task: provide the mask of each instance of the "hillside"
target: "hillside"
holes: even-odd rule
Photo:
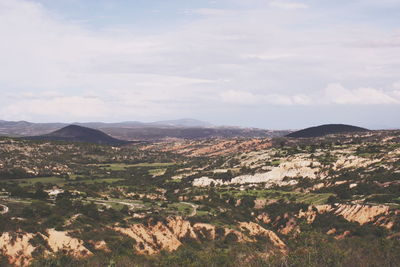
[[[42,267],[54,262],[61,266],[233,266],[238,267],[261,266],[332,266],[332,261],[338,266],[397,266],[400,261],[400,176],[400,130],[334,135],[315,138],[272,138],[258,139],[248,138],[181,140],[172,139],[161,142],[138,142],[118,148],[77,142],[35,142],[14,138],[0,138],[0,262],[5,266]],[[58,138],[75,138],[80,134],[92,136],[99,131],[70,126],[53,134]]]
[[[45,140],[60,141],[79,142],[92,143],[97,144],[110,145],[117,146],[129,143],[128,141],[120,140],[112,137],[106,134],[101,131],[89,128],[76,125],[70,125],[63,128],[48,134],[44,135],[28,137],[27,139],[36,140]]]
[[[288,134],[287,137],[301,138],[302,137],[306,138],[313,137],[318,137],[327,135],[331,134],[348,133],[361,132],[370,131],[367,129],[351,125],[337,124],[325,124],[327,125],[322,125],[314,127],[312,127],[301,130]]]

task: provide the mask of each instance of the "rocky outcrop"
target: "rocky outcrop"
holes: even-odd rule
[[[249,235],[252,236],[261,236],[266,238],[276,247],[284,251],[286,250],[286,246],[284,242],[273,232],[271,230],[267,230],[258,224],[257,224],[253,222],[241,222],[240,224],[239,222],[239,227],[244,231],[248,231]]]
[[[182,245],[181,240],[185,237],[194,239],[198,239],[195,230],[199,230],[203,228],[211,232],[211,237],[215,237],[215,229],[213,226],[204,224],[196,224],[192,227],[189,221],[186,221],[179,217],[169,217],[166,222],[158,222],[153,225],[135,224],[128,228],[117,227],[115,230],[127,235],[136,241],[135,249],[140,253],[149,255],[158,253],[161,250],[174,251]]]
[[[69,254],[77,258],[82,257],[88,256],[92,254],[83,244],[83,241],[76,238],[70,237],[67,232],[63,231],[57,231],[54,229],[48,229],[47,234],[49,235],[42,235],[48,243],[50,247],[53,252],[61,251],[65,251]]]
[[[242,184],[250,184],[265,183],[266,186],[281,185],[279,186],[296,184],[297,182],[293,180],[286,181],[285,178],[293,178],[302,177],[314,179],[319,178],[324,178],[324,174],[320,173],[319,163],[313,161],[307,160],[300,158],[294,158],[289,161],[281,163],[278,167],[270,167],[270,171],[262,173],[257,173],[253,175],[241,175],[233,178],[229,181],[225,181],[217,179],[213,179],[206,177],[197,178],[193,182],[193,186],[204,187],[212,185],[210,184],[219,185]]]
[[[206,239],[211,240],[217,238],[216,229],[214,225],[203,223],[196,223],[192,225],[189,221],[184,220],[180,217],[168,217],[165,222],[158,222],[154,224],[145,225],[143,224],[134,224],[127,228],[117,227],[113,229],[132,238],[136,241],[135,250],[142,254],[156,254],[162,250],[173,251],[179,248],[182,244],[182,240],[187,238],[197,240],[202,240]],[[255,223],[240,223],[239,228],[243,231],[238,231],[233,229],[225,228],[223,232],[225,237],[226,236],[233,233],[237,238],[238,242],[255,242],[254,236],[262,236],[270,240],[275,247],[282,250],[286,248],[285,244],[279,238],[276,234],[271,231],[267,230]]]
[[[348,156],[342,156],[335,162],[333,166],[333,170],[347,169],[350,168],[363,168],[371,165],[375,163],[380,162],[381,159],[375,159],[373,160],[352,155]]]
[[[155,222],[149,221],[148,224],[134,224],[127,228],[119,227],[114,227],[115,231],[126,235],[135,240],[134,248],[138,253],[150,255],[158,253],[163,250],[169,251],[173,251],[177,249],[181,246],[185,239],[201,240],[213,240],[217,238],[223,238],[234,235],[237,242],[257,242],[256,237],[263,237],[271,242],[273,247],[283,252],[286,252],[286,244],[273,232],[264,228],[258,224],[253,222],[240,222],[237,229],[224,228],[218,229],[213,225],[205,223],[196,223],[192,224],[188,221],[184,220],[180,217],[170,217],[162,221]],[[31,261],[35,250],[39,248],[44,249],[44,255],[61,251],[74,257],[79,258],[88,256],[93,254],[84,245],[82,240],[69,236],[67,232],[57,231],[54,229],[49,229],[43,234],[39,233],[35,234],[27,233],[3,233],[0,237],[0,253],[6,256],[11,264],[18,266],[27,266]],[[107,244],[103,241],[96,242],[92,241],[91,243],[96,250],[109,251]],[[39,238],[39,242],[34,238]]]
[[[284,235],[288,235],[289,233],[293,233],[297,234],[300,233],[300,228],[297,224],[297,220],[293,217],[290,217],[286,214],[287,217],[284,218],[288,220],[286,222],[279,230],[278,228],[278,232]]]
[[[192,185],[198,187],[207,187],[211,185],[216,185],[220,186],[221,185],[225,185],[229,184],[229,182],[225,182],[219,179],[214,179],[206,177],[200,177],[202,178],[197,178],[193,181]]]
[[[106,242],[103,240],[99,241],[96,241],[98,242],[92,241],[90,242],[93,246],[95,250],[100,250],[106,252],[111,252],[111,251],[108,247]]]
[[[346,220],[361,223],[359,224],[364,224],[372,221],[376,216],[380,215],[384,215],[388,214],[389,210],[389,206],[381,205],[377,206],[357,205],[339,205],[339,206],[334,213],[342,215]]]
[[[297,235],[300,231],[298,218],[304,218],[310,224],[314,222],[318,214],[329,213],[335,214],[337,216],[341,216],[346,220],[350,222],[356,222],[361,225],[369,223],[386,228],[390,230],[395,225],[396,217],[400,216],[400,211],[396,210],[390,210],[389,206],[381,205],[364,205],[337,204],[333,205],[310,205],[306,211],[301,210],[298,214],[291,214],[287,213],[272,219],[268,214],[264,212],[260,214],[256,218],[258,222],[272,226],[280,233],[284,235],[292,234]],[[336,229],[332,228],[326,234],[338,234],[335,238],[342,239],[351,233],[347,231],[340,234],[336,233]]]
[[[145,150],[154,150],[166,152],[170,152],[183,155],[190,157],[206,156],[209,157],[233,154],[247,152],[263,150],[271,147],[272,145],[269,138],[263,139],[221,139],[217,139],[195,140],[189,140],[174,142],[167,143],[163,142],[144,146],[140,149]]]
[[[20,232],[16,233],[5,232],[0,237],[0,252],[7,257],[9,262],[13,265],[20,266],[27,266],[32,259],[32,254],[35,250],[37,248],[35,242],[31,242],[36,235],[29,233]],[[82,241],[78,239],[69,236],[67,232],[57,231],[53,229],[49,229],[45,234],[38,233],[37,235],[41,237],[47,244],[47,249],[44,253],[48,254],[54,252],[63,251],[77,258],[91,255],[92,253],[84,246]]]
[[[213,240],[216,238],[216,229],[214,225],[203,223],[197,223],[193,225],[193,228],[196,233],[198,238],[201,234],[204,239]]]
[[[10,264],[20,266],[24,266],[28,265],[32,258],[32,253],[36,248],[28,242],[33,238],[33,234],[23,233],[11,233],[5,232],[0,237],[0,249],[1,253],[7,257]]]
[[[287,235],[291,233],[300,233],[300,228],[298,224],[296,216],[292,216],[288,213],[283,214],[283,216],[279,216],[275,218],[272,220],[268,214],[264,212],[257,216],[257,221],[261,223],[268,224],[272,225],[278,232],[284,235]]]
[[[135,250],[143,254],[155,254],[162,250],[172,251],[177,249],[183,243],[177,238],[185,233],[177,231],[183,231],[182,224],[180,229],[175,229],[174,232],[161,222],[158,222],[154,225],[146,226],[142,224],[135,224],[128,228],[124,228],[118,227],[114,229],[128,236],[136,241]]]
[[[331,212],[337,215],[341,215],[347,220],[353,222],[357,222],[362,225],[366,223],[373,222],[380,216],[388,215],[389,211],[389,206],[381,205],[374,206],[366,205],[353,205],[339,204],[337,205],[322,205],[310,206],[307,211],[302,211],[298,214],[300,218],[307,218],[307,221],[310,223],[314,221],[317,213],[321,214],[322,213]]]
[[[319,173],[320,169],[319,168],[320,164],[318,162],[302,159],[304,158],[294,158],[292,159],[288,159],[288,161],[283,162],[276,167],[271,167],[270,171],[262,174],[254,175],[256,178],[265,180],[262,182],[277,182],[282,181],[286,177],[292,178],[299,177],[305,177],[313,179],[319,177]],[[232,183],[239,183],[249,177],[249,175],[242,175],[244,176],[239,176],[232,179]],[[255,183],[251,181],[250,183]]]

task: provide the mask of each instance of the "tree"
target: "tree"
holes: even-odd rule
[[[255,204],[255,199],[257,199],[253,196],[249,196],[248,195],[244,196],[241,200],[241,206],[245,207],[246,208],[254,208]]]
[[[47,200],[49,197],[48,193],[43,190],[42,188],[38,188],[35,193],[34,193],[32,197],[35,199],[42,200]]]

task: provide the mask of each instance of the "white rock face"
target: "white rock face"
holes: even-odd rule
[[[244,175],[236,177],[231,180],[231,183],[235,184],[254,183],[280,184],[285,177],[293,178],[298,177],[305,177],[314,179],[318,176],[319,168],[311,168],[311,161],[305,161],[297,160],[299,161],[285,162],[276,167],[273,167],[269,172],[252,175]]]
[[[213,183],[215,185],[243,184],[255,183],[266,183],[267,187],[275,184],[282,185],[295,184],[297,181],[282,181],[286,177],[292,178],[299,177],[305,177],[313,179],[318,178],[322,178],[320,172],[319,163],[310,161],[311,160],[294,159],[293,161],[289,161],[281,163],[278,167],[272,167],[270,171],[263,173],[259,173],[252,175],[243,175],[235,177],[230,181],[225,182],[221,180],[208,178],[209,177],[203,177],[193,180],[193,186],[205,187],[209,186]]]
[[[357,168],[366,167],[380,161],[379,159],[372,160],[351,155],[352,156],[343,156],[339,158],[336,162],[333,167],[334,170],[337,170],[345,168]]]
[[[202,187],[206,187],[212,185],[210,184],[219,185],[226,185],[230,183],[224,182],[223,181],[218,179],[218,180],[206,177],[202,177],[194,180],[192,184],[194,185],[192,186]]]

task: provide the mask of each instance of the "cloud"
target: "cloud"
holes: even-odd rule
[[[276,60],[287,59],[295,57],[295,55],[294,54],[286,53],[279,53],[277,52],[273,53],[263,52],[265,53],[251,54],[245,54],[241,56],[245,59],[250,59],[269,60]]]
[[[367,5],[375,7],[380,7],[389,8],[396,7],[400,6],[400,2],[397,0],[358,0],[357,2],[362,5]]]
[[[250,92],[242,91],[230,90],[221,93],[221,97],[223,102],[233,104],[252,105],[260,103],[262,100],[259,98],[254,94]]]
[[[303,3],[295,2],[277,1],[272,1],[270,4],[271,7],[275,7],[276,8],[292,10],[297,9],[305,9],[309,6]]]
[[[233,15],[238,13],[232,10],[221,9],[209,8],[199,8],[197,9],[186,10],[184,13],[187,14],[196,14],[204,16],[220,16]]]
[[[358,88],[353,90],[345,89],[342,85],[338,84],[330,84],[325,90],[326,97],[329,102],[335,104],[344,104],[367,105],[394,104],[400,104],[400,98],[396,98],[395,96],[392,96],[394,92],[387,93],[382,90],[371,88]]]
[[[400,90],[400,81],[398,82],[393,83],[392,88],[394,88],[396,90]]]
[[[41,98],[22,100],[11,104],[0,109],[0,115],[6,119],[12,119],[18,116],[20,119],[34,119],[38,117],[42,117],[61,120],[87,119],[90,118],[102,118],[112,111],[106,107],[106,103],[100,99],[96,98],[92,98],[75,96],[63,96],[65,97]]]
[[[374,39],[370,38],[362,40],[359,40],[355,41],[354,45],[367,48],[393,48],[400,47],[400,34],[398,33],[393,34],[395,35],[391,35],[379,38]]]
[[[400,72],[400,48],[398,44],[398,26],[386,27],[370,27],[370,18],[367,22],[357,19],[343,22],[342,16],[351,16],[354,10],[346,10],[334,4],[328,11],[316,2],[318,14],[311,7],[305,12],[287,12],[286,9],[303,9],[308,6],[301,1],[228,0],[237,4],[224,9],[222,4],[195,9],[191,7],[185,8],[201,16],[185,16],[175,10],[168,15],[184,17],[184,24],[171,18],[171,23],[159,29],[148,29],[145,23],[134,23],[123,25],[90,26],[84,22],[68,20],[66,16],[49,11],[46,6],[33,1],[17,0],[0,0],[0,35],[3,39],[0,43],[0,94],[1,117],[10,119],[37,118],[46,114],[45,108],[52,114],[52,120],[77,120],[101,118],[105,120],[142,120],[159,119],[164,116],[173,117],[189,116],[193,114],[206,114],[204,119],[229,118],[237,106],[256,106],[267,110],[269,106],[285,108],[289,106],[346,105],[398,105],[399,86],[392,87]],[[163,18],[170,11],[162,9]],[[79,111],[80,105],[84,105],[84,112]],[[351,90],[341,85],[351,85]],[[332,81],[339,83],[327,86]],[[75,110],[68,111],[68,105]]]
[[[226,103],[233,104],[252,106],[267,104],[278,106],[310,106],[333,105],[395,105],[400,104],[400,90],[396,90],[387,92],[372,88],[367,88],[347,89],[340,84],[336,83],[331,83],[322,92],[322,94],[315,93],[311,94],[303,94],[291,95],[275,93],[276,94],[255,94],[250,92],[230,90],[221,93],[221,100]]]
[[[279,106],[304,105],[310,104],[310,100],[308,96],[304,95],[295,95],[291,96],[282,94],[256,94],[249,92],[243,91],[227,90],[229,91],[222,92],[220,96],[223,102],[231,104],[244,105],[249,106],[253,106],[267,104]]]
[[[42,91],[38,92],[26,91],[19,93],[10,93],[5,96],[12,101],[0,109],[0,117],[11,120],[16,118],[27,120],[35,120],[35,118],[44,118],[51,121],[102,120],[106,119],[118,121],[122,118],[144,120],[151,118],[157,119],[157,116],[175,117],[183,109],[197,108],[202,104],[201,100],[208,97],[202,94],[205,90],[195,88],[204,84],[213,86],[214,82],[209,80],[175,76],[168,76],[149,74],[104,74],[100,76],[87,74],[77,78],[80,83],[86,84],[86,88],[93,88],[82,92],[77,92],[73,95],[67,95],[59,91]],[[129,87],[123,88],[128,83]],[[192,90],[187,90],[188,86]]]

